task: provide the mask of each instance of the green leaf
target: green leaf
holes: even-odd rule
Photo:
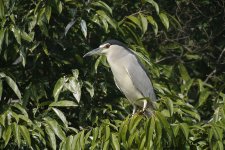
[[[219,149],[220,150],[224,150],[224,145],[222,141],[217,141],[217,142]]]
[[[58,1],[57,9],[59,14],[61,14],[62,10],[63,6],[62,8],[62,2],[60,1]]]
[[[80,23],[81,29],[82,32],[85,38],[87,37],[87,30],[86,21],[82,19]]]
[[[68,31],[69,31],[69,30],[74,24],[76,20],[72,19],[67,25],[65,29],[64,35],[66,36]]]
[[[86,90],[88,91],[91,97],[92,99],[94,95],[94,88],[92,84],[90,82],[86,81],[84,82]]]
[[[67,150],[71,149],[72,144],[73,140],[73,136],[71,134],[66,140],[66,145],[65,149]]]
[[[18,109],[19,111],[20,109],[20,113],[21,111],[23,115],[28,118],[28,114],[26,110],[24,110],[26,109],[22,107],[19,103],[16,103],[12,106]]]
[[[55,102],[56,101],[58,101],[58,98],[61,91],[65,83],[65,79],[63,77],[59,79],[56,83],[54,87],[53,94]]]
[[[2,97],[3,87],[2,80],[0,78],[0,102]]]
[[[67,121],[65,116],[63,112],[56,108],[52,108],[53,110],[56,114],[62,121],[67,128],[68,126],[68,121]]]
[[[155,6],[154,7],[156,11],[158,15],[159,13],[159,7],[157,3],[153,0],[144,0],[147,2],[153,5],[151,6]]]
[[[149,120],[149,126],[147,126],[147,131],[149,131],[145,133],[147,133],[147,142],[148,140],[147,145],[147,149],[151,149],[151,145],[153,141],[152,142],[153,138],[153,133],[155,129],[155,118],[153,117],[152,116]]]
[[[0,18],[1,20],[4,16],[5,18],[5,13],[4,4],[4,0],[0,0]]]
[[[17,84],[8,76],[6,76],[5,79],[7,83],[11,88],[17,96],[20,100],[21,98],[21,94],[19,89],[18,88]]]
[[[4,41],[5,30],[4,29],[0,29],[0,53],[1,53],[3,41]],[[1,3],[1,0],[0,1]],[[1,4],[0,3],[0,5],[1,5]]]
[[[51,128],[54,132],[61,140],[65,140],[66,137],[65,134],[62,129],[59,125],[57,121],[49,118],[44,118],[44,119],[46,122]]]
[[[104,11],[100,10],[99,9],[96,13],[102,17],[103,19],[107,20],[107,21],[115,30],[117,27],[117,26],[114,20],[107,15]]]
[[[143,34],[147,31],[148,27],[148,22],[145,16],[144,16],[140,13],[139,15],[140,17],[142,29],[142,32]]]
[[[11,29],[14,34],[15,37],[18,44],[21,45],[21,32],[18,28],[14,27],[11,28],[13,29]]]
[[[141,138],[141,143],[139,147],[139,150],[144,150],[144,146],[146,141],[146,137],[147,136],[143,135],[145,137]]]
[[[200,92],[199,100],[198,105],[198,107],[203,105],[204,104],[211,93],[211,92],[206,89],[204,89],[204,90]]]
[[[123,144],[126,144],[127,140],[127,135],[128,123],[128,119],[126,119],[120,127],[119,131],[121,139],[122,139]]]
[[[171,117],[173,114],[173,104],[172,100],[171,100],[168,98],[166,98],[165,102],[168,109],[169,109],[170,115]]]
[[[132,135],[136,129],[136,128],[140,122],[143,118],[142,116],[138,115],[134,115],[131,119],[129,125],[129,130]]]
[[[21,34],[22,39],[27,40],[25,41],[32,42],[33,40],[33,35],[31,35],[33,34],[29,35],[24,31],[22,31]],[[34,32],[33,33],[34,35]]]
[[[67,100],[62,100],[60,101],[51,103],[49,106],[54,107],[73,107],[78,106],[75,102]]]
[[[165,13],[160,13],[159,16],[161,21],[166,29],[168,30],[169,26],[169,22],[168,18]]]
[[[155,112],[157,117],[160,121],[166,131],[168,135],[169,140],[173,139],[174,136],[170,125],[166,119],[161,113],[156,111],[157,112]],[[170,140],[169,142],[171,142]]]
[[[120,145],[116,134],[114,133],[113,132],[111,136],[112,142],[112,144],[113,150],[120,150]]]
[[[18,125],[14,122],[12,125],[13,129],[13,133],[15,138],[15,140],[20,148],[21,139],[20,134],[19,125]]]
[[[5,111],[4,113],[0,115],[0,124],[4,127],[5,127],[6,113]]]
[[[105,128],[105,137],[104,141],[105,141],[109,140],[110,134],[110,129],[108,125],[106,125]]]
[[[110,13],[111,16],[112,14],[112,10],[105,2],[101,1],[96,1],[98,2],[93,2],[92,5],[97,6],[102,8]]]
[[[12,129],[10,125],[9,125],[5,128],[7,129],[3,131],[3,137],[5,144],[4,143],[5,147],[8,143],[11,137]]]
[[[103,56],[99,56],[101,57],[97,57],[99,58],[96,60],[94,68],[95,68],[95,73],[97,73],[98,67],[100,63]]]
[[[85,145],[84,140],[84,130],[82,130],[80,136],[79,140],[81,149],[84,150],[84,143]]]
[[[51,146],[53,150],[56,150],[56,139],[55,135],[53,131],[49,126],[45,126],[45,130],[48,136],[49,141]]]
[[[109,140],[108,140],[106,141],[105,141],[103,146],[103,150],[108,150],[109,148]]]
[[[26,64],[26,54],[24,50],[24,47],[21,47],[20,50],[20,56],[22,59],[22,64],[24,68]]]
[[[179,64],[179,66],[178,66],[180,74],[183,80],[186,82],[191,79],[186,68],[183,64]]]
[[[48,5],[47,7],[46,5],[45,14],[48,21],[48,23],[49,23],[51,16],[52,9],[51,6]]]
[[[136,133],[130,135],[128,139],[128,147],[132,147],[133,143],[133,142],[137,135],[139,138],[138,132],[134,132]]]
[[[26,127],[22,125],[19,126],[21,133],[22,137],[23,135],[24,141],[25,139],[27,143],[31,148],[31,141],[30,134],[27,128],[28,127]]]
[[[139,27],[139,29],[143,30],[142,29],[142,26],[140,20],[136,17],[132,15],[128,16],[127,18],[130,20]]]
[[[185,123],[181,123],[180,126],[182,130],[184,135],[185,135],[186,140],[188,140],[189,134],[189,126]]]
[[[96,145],[96,141],[98,137],[99,133],[99,128],[97,127],[92,130],[92,134],[93,138],[91,142],[91,148],[94,149]]]
[[[73,77],[69,77],[69,79],[67,83],[66,81],[65,87],[70,91],[71,91],[74,97],[77,101],[78,103],[80,102],[81,94],[81,83],[77,80],[77,76]]]
[[[193,111],[192,111],[185,109],[182,108],[181,110],[186,113],[190,115],[192,117],[198,120],[199,122],[201,120],[200,116],[197,112]]]

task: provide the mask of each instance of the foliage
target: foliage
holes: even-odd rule
[[[33,1],[0,0],[0,149],[117,149],[224,149],[225,115],[225,89],[224,55],[225,50],[224,23],[224,2],[220,0],[214,2],[207,0],[196,2],[188,0],[162,1],[145,0],[139,1],[126,1],[122,0],[104,1],[43,0]],[[140,59],[148,71],[152,81],[158,98],[157,109],[151,117],[147,118],[140,114],[131,115],[131,106],[115,86],[110,69],[104,56],[92,59],[83,59],[82,56],[91,49],[96,47],[107,39],[117,39],[126,43]]]

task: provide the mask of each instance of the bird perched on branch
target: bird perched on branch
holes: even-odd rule
[[[116,40],[108,40],[102,44],[97,48],[85,54],[84,57],[94,55],[105,55],[109,64],[114,77],[114,80],[116,85],[122,93],[123,93],[133,106],[133,114],[135,113],[137,108],[142,108],[142,111],[148,116],[150,116],[154,107],[154,103],[156,100],[156,98],[152,84],[142,65],[138,60],[134,53],[124,44],[123,43]]]

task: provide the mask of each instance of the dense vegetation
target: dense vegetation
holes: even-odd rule
[[[30,0],[0,0],[0,149],[94,149],[177,149],[189,149],[193,150],[210,149],[224,149],[225,139],[225,25],[225,4],[223,0],[214,1],[210,0],[195,1],[189,0],[169,0],[165,1],[141,0],[128,1],[124,0],[87,1],[63,0],[40,0],[36,1]],[[104,57],[99,57],[83,59],[83,55],[108,39],[117,39],[127,44],[141,60],[151,78],[158,100],[157,109],[151,119],[139,114],[131,116],[132,108],[128,102],[115,86],[110,69]]]

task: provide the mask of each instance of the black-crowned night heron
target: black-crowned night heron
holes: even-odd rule
[[[152,110],[154,106],[154,101],[156,101],[156,97],[150,80],[145,71],[133,52],[124,44],[116,40],[108,40],[102,44],[97,48],[91,51],[84,55],[84,57],[98,54],[99,55],[105,55],[110,66],[113,74],[115,83],[122,93],[123,93],[133,106],[133,115],[136,111],[137,106],[143,108],[141,109],[149,115],[151,115]]]

